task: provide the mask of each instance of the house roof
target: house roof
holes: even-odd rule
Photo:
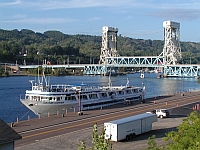
[[[14,130],[6,123],[2,120],[0,118],[0,145],[6,143],[12,142],[17,140],[22,139],[21,135],[19,134]]]

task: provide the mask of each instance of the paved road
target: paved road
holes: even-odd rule
[[[180,117],[184,117],[190,113],[195,103],[199,102],[199,98],[200,92],[194,92],[190,93],[187,93],[183,96],[180,94],[147,99],[145,104],[140,104],[139,102],[135,102],[131,105],[127,105],[121,104],[99,110],[85,111],[83,116],[78,116],[74,113],[69,113],[65,115],[65,117],[58,116],[54,116],[38,119],[34,119],[30,121],[25,121],[21,122],[14,127],[15,130],[22,135],[23,139],[16,142],[15,145],[16,149],[26,149],[28,144],[29,146],[33,145],[31,149],[37,149],[36,147],[44,145],[42,149],[55,149],[55,146],[51,146],[50,147],[51,143],[47,144],[49,139],[51,142],[56,144],[56,149],[72,149],[74,146],[76,150],[79,142],[83,139],[90,145],[92,129],[95,122],[101,127],[104,122],[134,115],[146,112],[156,108],[165,108],[170,109],[171,118],[167,118],[173,123],[169,128],[169,130],[172,129],[177,126],[176,119],[180,119],[179,123],[182,123]],[[163,125],[156,125],[152,125],[155,130],[149,133],[156,133],[161,130],[165,131],[169,131],[167,130],[163,130]],[[124,148],[131,143],[135,143],[136,141],[140,141],[144,138],[140,135],[141,139],[134,139],[134,141],[124,142],[119,146],[124,145]],[[162,122],[162,123],[166,124],[166,119],[161,120],[159,119],[158,123]],[[120,145],[116,143],[113,145],[115,149]],[[187,106],[179,107],[187,104],[191,104]],[[143,135],[148,137],[148,134]],[[62,140],[64,143],[66,144],[62,144]],[[63,135],[65,137],[63,140]]]

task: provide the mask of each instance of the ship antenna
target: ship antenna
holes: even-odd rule
[[[38,60],[38,84],[40,85],[39,72],[39,50],[37,50]]]
[[[40,82],[39,73],[39,64],[38,66],[38,83],[40,86]]]
[[[109,84],[108,82],[109,88],[112,86],[111,77],[110,79],[111,74],[110,72],[109,77]]]
[[[127,77],[127,81],[126,85],[128,88],[129,84],[129,79]]]
[[[43,77],[45,81],[46,87],[47,85],[47,81],[44,70],[43,71]]]

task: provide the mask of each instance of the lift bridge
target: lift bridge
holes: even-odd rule
[[[169,21],[165,21],[163,22],[164,32],[164,46],[163,51],[159,56],[155,56],[125,57],[119,56],[116,49],[117,37],[118,28],[107,27],[103,27],[102,32],[102,45],[100,59],[100,64],[102,65],[91,66],[89,65],[84,67],[84,74],[103,74],[116,73],[117,69],[115,68],[124,67],[129,67],[152,68],[159,68],[163,71],[163,75],[169,77],[196,77],[199,75],[199,71],[200,65],[192,64],[178,64],[182,58],[181,54],[180,39],[180,23],[176,22]]]
[[[163,52],[158,56],[141,56],[137,57],[133,56],[132,57],[120,56],[117,51],[117,34],[118,30],[117,28],[104,26],[102,29],[102,44],[99,64],[82,64],[50,65],[43,65],[43,67],[60,68],[60,67],[65,68],[84,68],[84,74],[89,75],[97,75],[116,74],[119,67],[129,67],[152,68],[158,68],[163,71],[163,75],[167,77],[195,77],[199,76],[199,71],[200,65],[194,64],[178,64],[182,58],[181,54],[180,39],[180,23],[171,21],[163,21],[164,33],[164,45]],[[33,68],[33,66],[18,66],[21,68]],[[36,64],[35,67],[39,67]]]

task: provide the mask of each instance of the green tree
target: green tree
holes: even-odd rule
[[[0,65],[0,77],[2,77],[3,73],[3,69]]]
[[[170,150],[200,150],[200,113],[199,115],[197,111],[193,111],[186,119],[183,119],[183,123],[178,126],[177,131],[172,131],[166,134],[166,135],[163,139],[166,143],[166,145],[162,147],[158,148],[157,144],[155,142],[155,136],[153,136],[150,138],[149,139],[148,145],[149,145],[147,149],[150,150],[159,150],[163,149]]]
[[[156,136],[154,135],[148,138],[148,143],[149,147],[146,149],[151,150],[161,150],[157,147],[157,143],[155,141]]]
[[[113,150],[112,146],[112,142],[111,144],[110,139],[106,139],[104,138],[105,132],[105,130],[104,127],[100,133],[99,135],[98,133],[97,124],[95,124],[93,128],[92,136],[92,140],[93,146],[88,149],[91,150]],[[82,141],[78,148],[80,150],[85,150],[87,149],[84,141]]]
[[[168,149],[175,150],[173,149],[180,150],[188,149],[192,150],[196,150],[200,149],[200,113],[199,115],[197,111],[195,111],[191,113],[188,118],[184,119],[182,124],[178,126],[178,131],[173,131],[168,133],[164,139],[168,144]]]

